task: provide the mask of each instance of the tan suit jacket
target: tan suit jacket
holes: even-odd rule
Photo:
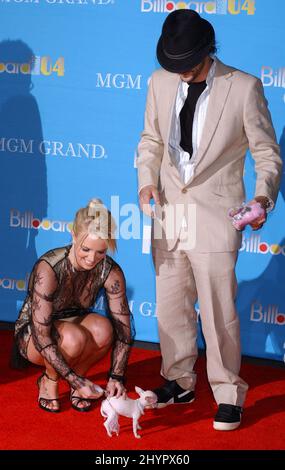
[[[138,167],[139,189],[146,185],[155,185],[160,190],[162,207],[175,207],[184,205],[188,232],[194,229],[196,242],[193,250],[199,252],[220,252],[237,250],[240,246],[241,234],[234,229],[227,215],[228,209],[241,203],[245,198],[243,178],[245,153],[249,147],[255,162],[256,178],[255,196],[266,196],[275,202],[279,186],[282,164],[277,143],[261,81],[255,77],[226,65],[217,60],[215,76],[210,94],[205,123],[197,156],[197,164],[194,174],[186,184],[181,180],[175,164],[170,158],[168,148],[171,120],[180,78],[178,74],[170,73],[162,69],[155,71],[150,81],[145,114],[145,126],[138,148]],[[163,216],[163,239],[153,239],[153,247],[170,250],[174,247],[179,233],[168,239],[165,235],[165,226],[167,217]],[[189,220],[187,206],[192,203],[196,209],[196,224]],[[178,210],[176,224],[180,227],[184,215]]]

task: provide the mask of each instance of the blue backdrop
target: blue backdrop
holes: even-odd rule
[[[0,320],[14,322],[25,295],[28,275],[37,257],[51,248],[67,244],[71,241],[70,230],[75,211],[95,196],[100,197],[115,215],[121,230],[116,258],[126,274],[130,306],[135,318],[138,340],[158,341],[155,302],[154,272],[150,255],[149,232],[150,220],[140,217],[137,206],[136,148],[142,129],[148,79],[156,67],[155,48],[166,14],[176,8],[192,8],[211,21],[216,31],[220,60],[260,77],[264,85],[278,139],[284,156],[285,150],[284,112],[285,100],[285,59],[283,49],[285,2],[281,0],[225,0],[188,2],[156,0],[0,0],[1,31],[0,43]],[[237,268],[239,287],[237,306],[240,314],[243,353],[248,355],[283,360],[284,354],[285,309],[284,290],[285,269],[284,214],[284,181],[275,211],[269,216],[267,224],[258,232],[245,231]],[[253,195],[255,175],[250,154],[247,159],[245,177],[248,199]],[[104,299],[100,297],[95,308],[104,311]],[[138,221],[138,228],[130,223],[134,219]]]

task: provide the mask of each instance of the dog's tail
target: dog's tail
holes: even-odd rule
[[[104,400],[101,405],[100,411],[102,416],[106,419],[104,423],[107,433],[110,437],[112,437],[112,433],[116,433],[118,436],[120,427],[119,425],[118,418],[118,414],[116,413],[111,405],[108,400]]]

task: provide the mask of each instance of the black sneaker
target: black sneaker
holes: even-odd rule
[[[193,402],[195,398],[195,394],[193,390],[186,390],[180,387],[175,380],[172,381],[168,381],[161,387],[154,389],[153,391],[157,396],[158,399],[156,408],[161,408],[171,404],[180,404],[189,403]]]
[[[239,427],[241,420],[241,415],[243,411],[241,407],[229,404],[219,404],[218,410],[216,414],[214,419],[213,426],[215,430],[220,430],[224,431],[233,430]]]

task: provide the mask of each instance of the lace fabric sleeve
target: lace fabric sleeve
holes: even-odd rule
[[[31,294],[32,298],[32,310],[31,331],[34,344],[37,350],[61,376],[65,378],[70,384],[74,388],[81,386],[82,378],[76,375],[66,362],[57,345],[56,341],[53,337],[52,330],[52,303],[58,286],[58,282],[55,273],[46,261],[40,261],[35,269],[33,286]]]
[[[123,378],[126,371],[131,344],[132,345],[135,333],[132,314],[129,309],[128,302],[126,295],[126,290],[124,274],[119,266],[116,263],[112,268],[104,286],[106,290],[106,292],[110,318],[114,329],[114,343],[112,352],[111,363],[110,376],[121,378]]]

